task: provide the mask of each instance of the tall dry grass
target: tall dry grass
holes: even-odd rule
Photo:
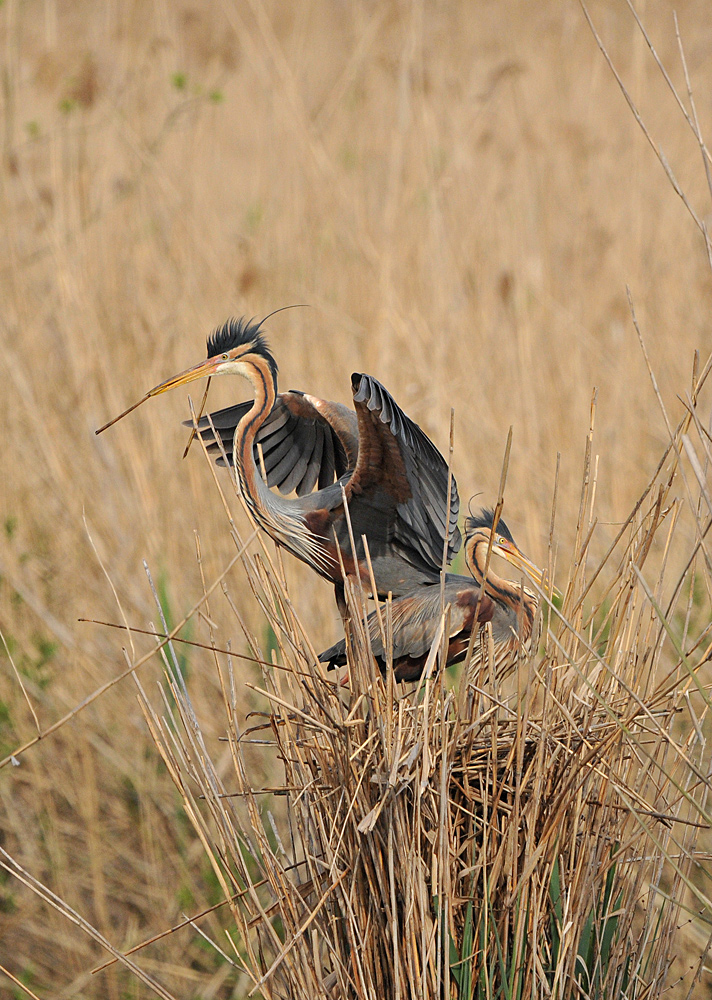
[[[146,559],[172,626],[193,607],[234,556],[211,476],[198,454],[180,464],[185,400],[158,400],[97,441],[92,430],[151,385],[201,356],[204,335],[229,313],[260,313],[296,300],[313,306],[276,317],[270,328],[284,383],[345,401],[351,370],[373,371],[442,447],[452,406],[456,409],[455,469],[463,496],[496,494],[506,428],[515,425],[506,514],[523,549],[544,561],[559,453],[554,561],[575,550],[582,443],[587,439],[591,387],[599,387],[594,454],[596,524],[587,545],[591,560],[602,559],[669,440],[630,318],[624,284],[631,288],[653,371],[673,425],[680,416],[695,349],[709,347],[709,271],[699,236],[635,125],[578,9],[551,5],[301,4],[292,8],[251,0],[209,9],[200,5],[5,3],[0,9],[3,82],[0,260],[2,303],[3,530],[0,540],[0,625],[8,647],[0,676],[0,748],[6,756],[48,729],[128,668],[116,634],[76,619],[121,620],[102,562],[131,624],[161,629],[141,560]],[[122,950],[219,901],[222,891],[149,736],[130,679],[124,679],[26,751],[0,775],[2,847]],[[2,964],[39,994],[118,996],[141,988],[123,968],[89,976],[105,951],[26,888],[7,877],[1,887]],[[627,84],[699,216],[709,211],[699,149],[623,3],[591,8]],[[231,967],[185,928],[153,945],[140,964],[179,995],[240,996]],[[180,647],[191,700],[222,782],[231,774],[219,676],[208,653]],[[291,599],[315,646],[333,641],[338,619],[320,582],[285,560]],[[693,90],[706,93],[711,22],[706,3],[679,8]],[[207,617],[195,616],[187,638],[232,646],[244,653],[244,634],[218,587]],[[699,567],[676,636],[693,644],[710,613],[706,576]],[[645,11],[655,44],[683,94],[685,87],[668,10]],[[228,574],[228,592],[263,648],[273,641],[237,567]],[[678,575],[698,539],[694,519],[680,515],[667,561]],[[275,786],[273,759],[256,745],[244,748],[253,786]],[[259,671],[235,660],[239,718],[266,703],[243,685]],[[693,922],[690,950],[681,949],[671,979],[695,962],[703,943]],[[145,691],[164,680],[156,656],[139,668]],[[678,741],[702,717],[694,706],[677,715]],[[228,920],[219,909],[200,925],[220,941]],[[153,649],[152,640],[133,634],[132,663]],[[213,405],[234,399],[232,386],[217,384]]]

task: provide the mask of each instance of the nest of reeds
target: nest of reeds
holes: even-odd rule
[[[436,642],[425,676],[402,690],[389,671],[382,677],[370,652],[361,595],[347,587],[350,620],[348,685],[324,671],[268,553],[244,557],[244,572],[278,640],[271,665],[232,603],[254,658],[261,664],[266,711],[245,721],[230,655],[217,656],[233,770],[228,784],[218,776],[180,676],[168,666],[172,697],[162,717],[141,693],[148,723],[213,866],[234,922],[224,954],[245,979],[249,994],[273,998],[547,997],[657,997],[668,980],[679,913],[707,905],[696,874],[695,837],[708,823],[701,723],[709,702],[698,671],[709,655],[704,623],[695,639],[689,587],[699,541],[669,581],[671,539],[681,536],[681,505],[673,493],[681,457],[676,444],[696,426],[693,410],[677,429],[660,466],[602,561],[589,567],[594,485],[588,452],[575,549],[563,604],[541,592],[539,628],[529,650],[521,649],[515,674],[504,683],[495,673],[491,636],[484,627],[456,681],[437,665],[444,652]],[[282,769],[283,782],[267,789],[253,787],[246,750],[257,743]],[[687,624],[681,642],[672,623],[687,598]],[[676,719],[683,709],[696,725],[681,732]],[[697,537],[703,537],[710,523],[696,517]]]

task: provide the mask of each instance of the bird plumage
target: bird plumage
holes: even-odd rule
[[[358,426],[355,412],[341,404],[325,402],[302,392],[292,391],[277,394],[271,411],[255,435],[254,458],[261,471],[263,461],[269,487],[278,489],[285,496],[294,490],[299,497],[332,484],[356,464],[358,449]],[[199,419],[198,430],[209,454],[215,455],[217,464],[232,466],[234,433],[239,422],[252,407],[254,401],[250,400],[214,412]],[[185,426],[192,427],[192,421],[183,421]]]
[[[515,666],[520,645],[525,645],[530,640],[538,599],[528,589],[499,577],[489,567],[485,584],[481,587],[492,530],[493,513],[490,509],[466,520],[465,559],[473,577],[448,574],[445,579],[443,602],[440,584],[424,586],[393,600],[391,604],[393,667],[396,680],[415,680],[421,675],[440,622],[443,608],[449,606],[449,628],[446,666],[460,662],[466,654],[473,628],[489,622],[492,628],[495,667],[498,677],[503,678]],[[528,571],[540,583],[543,575],[518,549],[507,526],[499,519],[491,550]],[[385,648],[378,616],[373,612],[367,620],[371,649],[381,670],[386,670]],[[320,655],[319,659],[333,667],[346,664],[346,640],[342,639]],[[475,665],[482,656],[482,650],[476,646],[473,658]]]
[[[264,319],[259,321],[252,319],[248,320],[244,317],[232,317],[221,326],[215,329],[207,338],[207,359],[215,358],[222,354],[229,353],[237,348],[249,346],[250,352],[265,359],[269,364],[272,375],[276,378],[278,373],[278,368],[276,360],[270,351],[265,337],[261,330]]]
[[[377,597],[392,595],[394,663],[398,679],[419,675],[440,619],[442,604],[440,577],[443,549],[449,562],[460,546],[458,487],[439,451],[375,378],[365,374],[352,374],[354,411],[300,392],[277,393],[277,364],[268,347],[259,320],[230,319],[207,338],[207,359],[152,388],[143,398],[97,430],[98,435],[153,396],[199,378],[238,373],[252,382],[254,400],[221,410],[199,421],[198,432],[210,451],[219,451],[221,459],[235,466],[239,488],[258,526],[336,586],[337,601],[344,618],[343,577],[357,577],[370,593],[372,573]],[[530,636],[538,599],[527,589],[502,579],[487,568],[488,552],[500,554],[541,584],[544,575],[518,549],[507,526],[500,520],[493,535],[494,512],[484,511],[467,520],[466,562],[474,579],[448,574],[444,582],[445,603],[451,608],[447,663],[461,659],[474,626],[491,621],[497,658],[508,657]],[[368,620],[372,650],[385,668],[383,647],[374,614]],[[323,653],[321,659],[334,665],[345,660],[344,640]],[[271,485],[285,494],[296,491],[296,499],[272,493]]]
[[[469,537],[480,527],[491,531],[494,521],[495,512],[494,508],[483,508],[475,515],[469,515],[465,522],[466,533]],[[511,532],[504,520],[500,517],[497,523],[497,533],[514,545],[515,543]]]
[[[277,393],[277,366],[267,346],[260,322],[230,319],[208,338],[208,360],[151,390],[150,396],[203,376],[236,373],[250,379],[254,393],[253,403],[219,411],[199,424],[199,433],[210,449],[223,451],[235,466],[239,488],[256,523],[272,537],[323,576],[340,586],[344,574],[357,574],[370,591],[370,577],[362,535],[367,542],[378,594],[400,594],[439,578],[446,534],[449,561],[462,543],[457,523],[459,504],[456,482],[451,476],[448,519],[448,469],[445,460],[424,432],[402,411],[390,394],[374,377],[357,373],[351,377],[355,414],[345,418],[344,407],[295,392]],[[297,491],[296,499],[274,494],[268,486],[275,485],[284,493]],[[267,484],[263,479],[258,444],[262,447]],[[348,506],[351,530],[344,506],[344,495]]]

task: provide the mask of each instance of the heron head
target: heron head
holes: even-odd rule
[[[254,369],[267,369],[272,381],[276,384],[277,364],[269,350],[261,329],[263,321],[247,320],[243,318],[232,318],[212,333],[207,340],[207,359],[159,384],[147,392],[145,396],[95,432],[99,434],[131,412],[148,399],[174,388],[202,378],[226,374],[239,374],[249,378]]]
[[[493,537],[492,532],[494,517],[494,510],[483,510],[477,515],[466,518],[466,536],[465,553],[467,564],[471,567],[475,559],[475,550],[478,545],[491,543],[491,552],[503,558],[521,572],[525,574],[539,586],[543,586],[544,574],[519,548],[515,542],[509,529],[503,519],[499,518]]]
[[[148,397],[157,395],[176,387],[201,378],[227,374],[238,374],[247,377],[254,365],[267,366],[273,379],[277,377],[277,365],[260,330],[263,321],[247,320],[243,317],[229,319],[207,338],[207,359],[159,384],[148,392]]]

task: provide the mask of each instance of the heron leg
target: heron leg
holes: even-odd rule
[[[345,630],[348,617],[347,604],[346,604],[344,583],[340,581],[334,584],[335,599]]]

